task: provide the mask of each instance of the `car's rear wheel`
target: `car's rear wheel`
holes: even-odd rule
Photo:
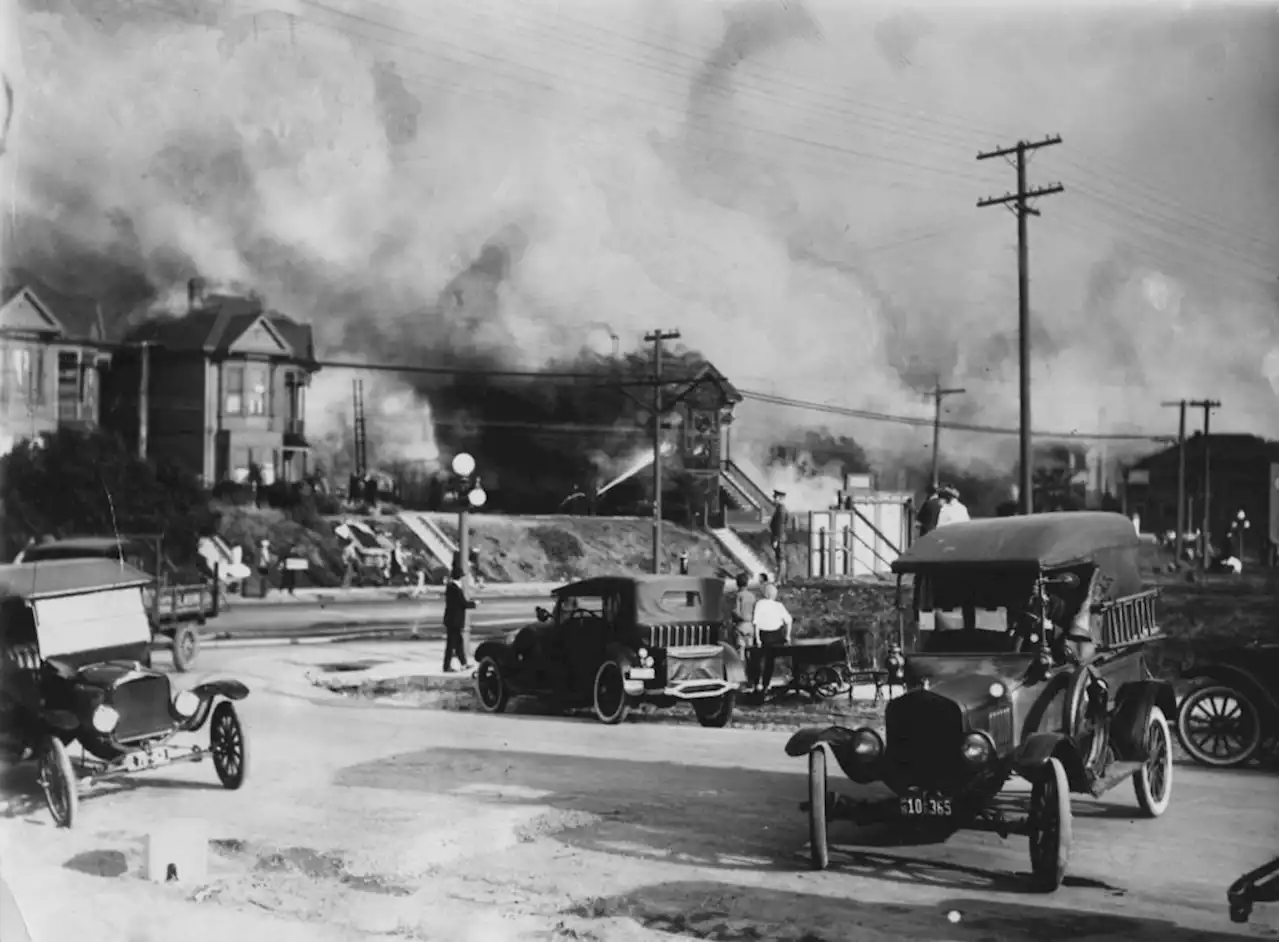
[[[699,722],[703,727],[714,728],[724,728],[731,722],[736,702],[736,695],[734,691],[729,691],[718,697],[693,700],[693,709]]]
[[[199,636],[193,627],[186,625],[180,625],[175,629],[172,646],[172,660],[175,669],[180,672],[187,672],[198,655],[199,649]]]
[[[621,665],[615,661],[606,661],[598,668],[594,682],[593,705],[598,719],[605,724],[615,725],[625,721],[630,709],[630,702],[625,690],[624,678]]]
[[[813,869],[824,870],[829,867],[829,855],[827,813],[827,793],[828,781],[825,749],[819,747],[811,750],[808,755],[809,763],[808,783],[809,787],[809,810],[810,853]]]
[[[1029,846],[1032,878],[1037,889],[1043,892],[1053,892],[1061,886],[1067,870],[1072,838],[1072,818],[1069,786],[1065,769],[1060,760],[1051,756],[1033,783],[1030,802],[1029,825]]]
[[[1179,708],[1177,719],[1178,737],[1183,747],[1195,762],[1212,767],[1231,767],[1247,763],[1261,748],[1263,737],[1258,711],[1250,700],[1234,688],[1224,685],[1213,684],[1195,689],[1184,698]]]
[[[505,710],[509,700],[509,692],[499,664],[494,658],[488,656],[481,659],[477,667],[475,675],[476,692],[482,708],[487,712],[500,713]]]
[[[1143,765],[1133,776],[1135,796],[1144,815],[1154,818],[1163,814],[1169,805],[1171,794],[1173,766],[1172,739],[1168,722],[1161,708],[1153,707],[1149,715],[1146,735],[1147,757]]]
[[[841,692],[843,684],[839,673],[833,666],[822,666],[813,673],[811,690],[817,699],[831,699]]]
[[[65,745],[56,736],[47,736],[40,746],[38,780],[45,798],[46,803],[56,826],[69,828],[73,826],[78,810],[78,783]]]
[[[214,708],[210,724],[210,749],[216,773],[222,785],[229,790],[239,789],[243,784],[247,771],[247,746],[243,728],[233,704],[224,700]]]

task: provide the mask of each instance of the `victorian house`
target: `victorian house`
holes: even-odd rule
[[[0,297],[0,446],[5,450],[18,440],[32,438],[63,426],[96,426],[99,421],[99,374],[112,358],[101,346],[103,330],[100,313],[90,302],[61,295],[46,286],[12,277]]]
[[[309,447],[305,435],[306,389],[317,366],[310,326],[264,307],[258,298],[206,293],[202,280],[193,278],[188,287],[188,305],[185,314],[156,316],[123,331],[109,380],[106,420],[141,453],[154,460],[171,459],[200,475],[207,485],[248,479],[251,466],[261,469],[263,482],[301,480],[308,472]]]

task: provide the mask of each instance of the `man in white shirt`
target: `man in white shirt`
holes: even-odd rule
[[[958,490],[948,484],[939,490],[939,495],[941,503],[935,528],[950,524],[969,521],[970,517],[966,507],[959,500]]]
[[[754,646],[760,650],[761,662],[761,672],[755,687],[758,692],[767,693],[771,682],[774,669],[777,648],[790,643],[794,619],[784,605],[777,600],[778,590],[774,582],[764,585],[763,598],[756,602],[752,616]]]

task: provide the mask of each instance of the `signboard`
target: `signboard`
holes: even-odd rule
[[[1270,488],[1269,493],[1270,513],[1269,526],[1270,541],[1274,544],[1278,542],[1278,532],[1280,532],[1280,525],[1278,525],[1278,508],[1280,489],[1280,464],[1272,463],[1270,470]]]

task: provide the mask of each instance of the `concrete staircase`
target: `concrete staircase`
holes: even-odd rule
[[[451,569],[457,549],[456,544],[446,536],[430,515],[418,512],[400,512],[399,518],[447,572]]]
[[[753,581],[762,573],[768,573],[772,579],[775,575],[772,566],[766,563],[731,529],[726,527],[710,529],[710,534],[738,565],[750,575]]]

